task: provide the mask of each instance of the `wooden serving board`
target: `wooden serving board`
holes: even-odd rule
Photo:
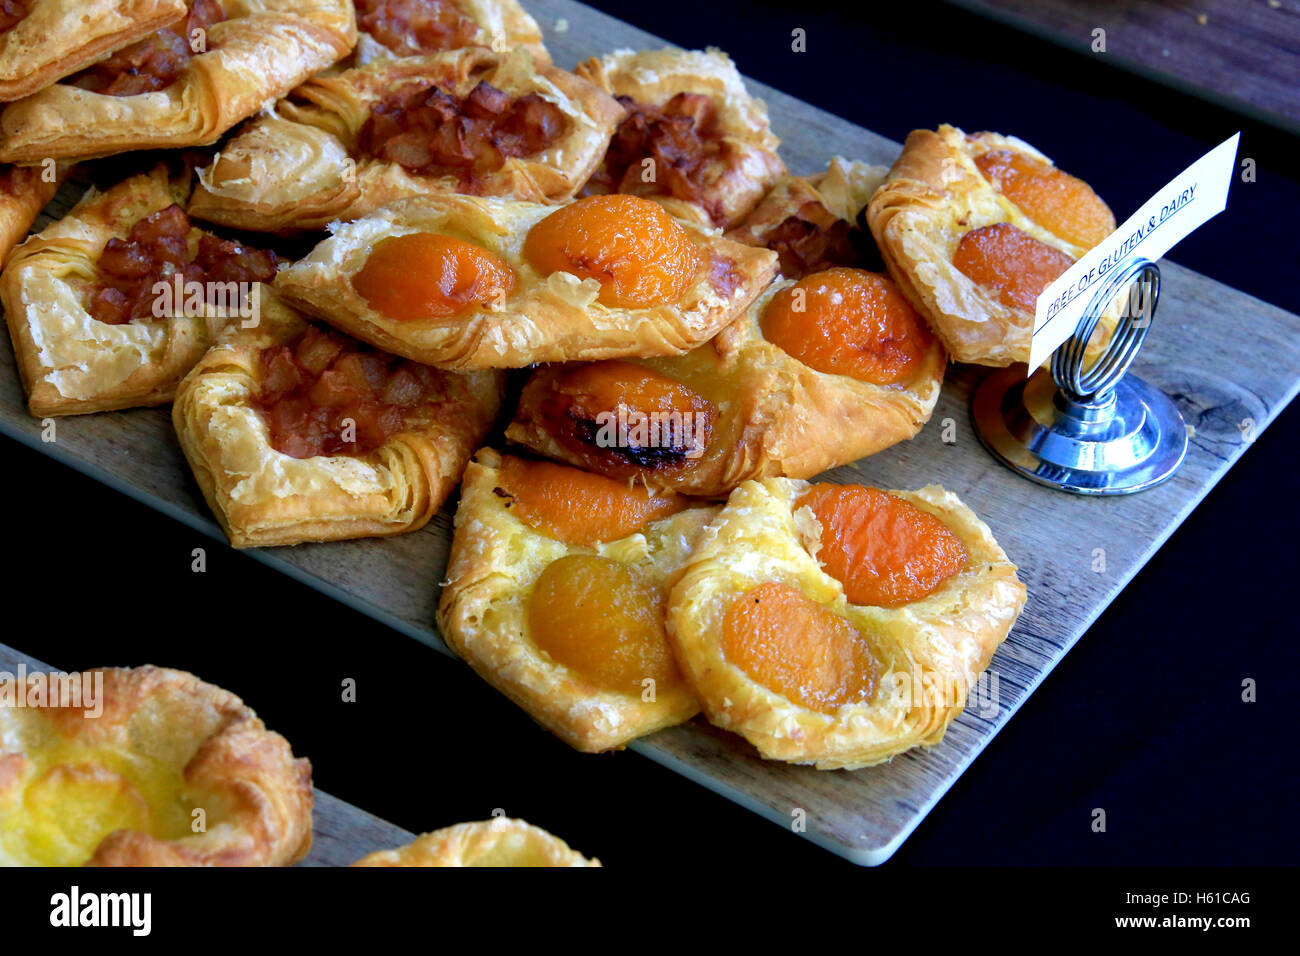
[[[904,754],[887,765],[863,770],[826,772],[762,761],[742,740],[697,721],[644,738],[633,749],[787,828],[803,819],[807,839],[860,864],[875,865],[888,858],[1085,630],[1300,387],[1300,318],[1166,262],[1159,319],[1134,371],[1175,397],[1193,433],[1187,459],[1174,479],[1144,494],[1114,499],[1076,497],[1031,484],[999,466],[982,449],[968,421],[969,396],[978,372],[953,368],[930,425],[915,439],[829,475],[835,480],[910,489],[935,481],[956,492],[990,524],[1030,589],[1025,613],[989,668],[999,693],[995,706],[964,712],[938,747]],[[27,415],[12,358],[0,355],[0,430],[220,540],[221,536],[190,477],[164,410],[139,410],[59,420],[55,443],[41,441],[40,424]],[[434,629],[434,611],[449,544],[450,507],[421,532],[396,538],[252,551],[248,554],[435,648],[444,649]],[[821,171],[833,153],[885,165],[897,156],[898,144],[767,87],[751,83],[752,91],[766,99],[787,165],[798,174]],[[570,68],[585,56],[617,49],[664,46],[657,38],[570,0],[524,1],[538,20],[557,64]]]
[[[313,816],[313,841],[310,853],[297,866],[347,866],[371,852],[399,847],[415,839],[413,834],[315,788]],[[20,664],[25,666],[28,673],[52,671],[56,668],[0,643],[0,672],[15,674]]]

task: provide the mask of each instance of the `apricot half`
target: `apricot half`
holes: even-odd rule
[[[724,617],[721,644],[725,657],[758,683],[804,707],[829,715],[845,704],[863,703],[871,698],[876,680],[875,662],[866,639],[848,620],[814,601],[790,585],[768,582],[747,590],[731,604]]]
[[[852,604],[896,608],[924,598],[967,565],[967,550],[958,536],[939,518],[894,495],[866,486],[823,483],[812,486],[795,504],[795,509],[811,507],[821,526],[821,546],[817,556],[825,571],[843,584],[846,596]]]
[[[522,247],[526,258],[543,275],[564,271],[583,279],[594,278],[601,283],[600,303],[623,308],[642,308],[679,299],[695,280],[701,266],[701,255],[685,229],[657,203],[634,195],[613,194],[588,197],[556,210],[531,228]]]
[[[1046,288],[1076,261],[1065,253],[1031,236],[1009,223],[1000,223],[970,231],[961,238],[953,258],[954,267],[974,281],[997,290],[1001,301],[1005,306],[1034,314],[1037,299]]]
[[[606,689],[639,696],[652,685],[656,694],[681,681],[664,629],[663,598],[658,589],[623,563],[595,555],[580,554],[564,556],[549,564],[536,581],[528,606],[529,631],[535,644],[557,662]]]
[[[815,371],[845,375],[876,385],[896,384],[909,378],[933,341],[921,318],[889,278],[862,270],[840,267],[809,275],[773,296],[760,321],[765,338]]]
[[[445,235],[425,233],[414,233],[384,239],[374,247],[362,268],[352,278],[353,287],[379,314],[396,321],[446,318],[458,315],[471,308],[485,305],[511,292],[515,284],[515,273],[505,261],[481,246]]]
[[[1072,244],[1091,248],[1115,230],[1116,223],[1112,212],[1086,182],[1064,172],[1052,165],[1020,152],[1005,149],[989,151],[976,157],[975,164],[990,183],[1036,223]]]

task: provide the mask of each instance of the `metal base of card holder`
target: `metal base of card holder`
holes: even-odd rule
[[[1119,495],[1147,489],[1169,478],[1181,464],[1187,450],[1187,431],[1181,415],[1169,396],[1126,372],[1143,344],[1155,312],[1161,276],[1155,263],[1139,257],[1120,269],[1093,297],[1072,337],[1053,354],[1050,376],[1041,368],[1026,380],[1021,365],[987,375],[972,397],[972,416],[976,432],[987,449],[1009,468],[1036,482],[1073,493],[1089,495]],[[1102,355],[1085,369],[1085,347],[1104,311],[1126,288],[1131,289],[1113,336]]]

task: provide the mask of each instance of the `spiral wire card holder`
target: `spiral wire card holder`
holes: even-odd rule
[[[1181,464],[1187,450],[1187,430],[1176,405],[1162,391],[1126,373],[1142,346],[1155,313],[1161,280],[1157,264],[1138,256],[1119,269],[1092,298],[1072,337],[1052,355],[1050,378],[1042,368],[1026,380],[1019,365],[990,374],[979,385],[971,402],[975,430],[988,450],[1011,469],[1036,482],[1073,493],[1091,495],[1118,495],[1144,490],[1169,478]],[[1085,347],[1105,312],[1118,302],[1120,317],[1110,342],[1091,367],[1085,365]]]

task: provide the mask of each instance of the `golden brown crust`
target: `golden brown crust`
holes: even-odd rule
[[[487,821],[460,824],[421,835],[411,843],[397,849],[374,852],[351,865],[361,867],[601,867],[600,860],[588,860],[551,833],[520,820],[497,817]]]
[[[324,228],[333,222],[356,220],[391,202],[411,197],[464,191],[458,177],[415,175],[396,163],[358,154],[358,138],[373,106],[402,83],[431,82],[446,93],[462,99],[482,80],[515,97],[536,93],[565,113],[569,127],[558,141],[536,156],[506,159],[501,168],[482,177],[474,186],[481,193],[537,202],[557,202],[570,199],[600,161],[611,131],[623,111],[614,100],[591,84],[555,67],[535,65],[524,52],[501,54],[477,47],[435,55],[387,60],[309,81],[269,113],[250,122],[203,171],[190,210],[195,216],[234,227],[283,233]]]
[[[699,506],[650,523],[638,533],[589,548],[564,543],[521,522],[510,509],[508,497],[497,494],[501,456],[484,448],[466,468],[447,572],[438,610],[438,629],[450,647],[482,677],[526,711],[535,721],[580,751],[597,752],[620,748],[635,738],[688,720],[699,707],[685,687],[658,688],[653,700],[606,688],[554,661],[529,638],[527,600],[539,575],[553,561],[570,554],[598,554],[636,568],[665,593],[685,562],[693,542],[717,509]]]
[[[70,167],[8,167],[0,171],[0,263],[4,260],[17,244],[24,239],[42,210],[54,197]]]
[[[48,680],[47,706],[0,707],[0,738],[9,754],[9,773],[0,775],[0,861],[22,865],[83,862],[96,866],[230,866],[289,865],[305,856],[311,845],[313,799],[310,762],[294,758],[287,740],[268,729],[237,696],[180,671],[147,666],[130,669],[107,669],[79,674],[80,697],[68,684]],[[60,799],[84,798],[84,790],[57,785],[63,775],[93,780],[109,789],[115,802],[127,796],[152,825],[152,832],[120,828],[83,847],[72,819],[93,832],[86,819],[112,810],[107,807],[64,806]],[[44,675],[28,675],[28,687],[41,683]],[[94,678],[101,673],[102,688],[96,695]],[[0,692],[16,690],[11,678]],[[99,714],[88,694],[98,698]]]
[[[302,318],[273,299],[274,309],[264,311],[259,327],[234,331],[225,343],[208,351],[178,387],[172,416],[180,444],[210,508],[235,548],[394,535],[420,529],[429,521],[457,484],[468,458],[490,428],[498,410],[505,378],[497,371],[442,375],[446,394],[432,423],[398,433],[369,455],[293,458],[272,448],[265,419],[251,404],[260,392],[260,352],[265,347],[294,341],[307,326]]]
[[[947,359],[937,340],[928,348],[911,380],[898,386],[879,386],[847,376],[817,372],[763,337],[760,318],[773,297],[793,283],[780,279],[767,288],[746,311],[710,342],[683,356],[634,361],[688,385],[721,411],[713,426],[713,436],[698,460],[681,468],[635,470],[636,479],[648,485],[701,496],[722,496],[747,479],[769,476],[808,478],[827,469],[861,459],[914,436],[930,417],[940,392]],[[556,379],[566,373],[564,366],[540,368],[524,387],[514,420],[505,437],[543,455],[620,478],[634,477],[602,450],[579,456],[549,431],[542,409]]]
[[[13,250],[0,278],[0,296],[32,415],[54,417],[170,402],[180,378],[240,317],[230,310],[206,305],[202,314],[110,325],[94,320],[85,303],[97,275],[96,261],[111,238],[125,238],[137,221],[172,204],[184,204],[189,188],[188,175],[173,179],[162,164],[149,173],[130,178],[101,193],[91,191],[67,215]],[[191,230],[194,243],[202,231]],[[260,299],[267,291],[257,284]],[[41,184],[42,196],[50,184]],[[34,205],[39,196],[26,200]]]
[[[5,108],[0,118],[0,161],[33,164],[48,158],[72,161],[149,148],[175,148],[211,144],[234,125],[348,53],[357,40],[352,0],[224,0],[228,18],[207,30],[207,51],[192,57],[176,81],[163,90],[127,96],[106,95],[58,83]]]
[[[30,7],[30,12],[11,29],[0,35],[0,101],[9,102],[28,96],[116,51],[184,17],[187,11],[185,0],[36,0]]]
[[[276,290],[292,304],[373,345],[423,363],[445,368],[523,367],[533,363],[681,353],[709,339],[748,304],[773,277],[775,254],[730,242],[713,231],[687,224],[683,226],[701,253],[701,269],[680,300],[642,309],[615,308],[598,302],[599,282],[561,271],[543,277],[523,256],[522,248],[528,229],[555,210],[547,205],[483,197],[444,195],[410,199],[392,204],[356,222],[341,225],[310,254],[277,276]],[[393,321],[375,311],[353,287],[351,279],[364,264],[374,245],[383,238],[415,232],[444,233],[482,245],[510,265],[516,274],[515,289],[504,299],[445,320]],[[716,258],[732,262],[739,282],[729,297],[718,290],[710,280],[710,265]]]
[[[603,57],[593,57],[578,65],[575,72],[615,96],[628,96],[639,103],[662,106],[678,93],[697,93],[711,96],[718,110],[718,124],[725,147],[723,156],[704,172],[704,199],[719,204],[725,226],[743,220],[786,169],[777,152],[780,140],[772,133],[765,103],[747,93],[744,82],[730,58],[721,50],[690,51],[668,48],[650,51],[620,50]],[[669,211],[686,218],[670,206]]]
[[[978,284],[959,271],[952,261],[960,239],[969,231],[1002,222],[1010,223],[1029,235],[1077,259],[1087,251],[1039,226],[992,186],[975,165],[975,158],[988,150],[1007,149],[1050,163],[1050,159],[1019,139],[986,132],[969,135],[946,124],[937,131],[918,130],[911,133],[885,184],[876,191],[868,210],[869,225],[893,278],[943,341],[954,361],[1000,366],[1028,361],[1034,315],[1003,304],[997,290]],[[1113,318],[1105,320],[1106,329],[1114,325]]]
[[[743,735],[767,758],[814,765],[819,769],[855,768],[879,763],[916,745],[935,746],[959,712],[1023,607],[1026,592],[1011,563],[983,522],[952,493],[932,484],[915,492],[890,492],[942,520],[961,540],[969,555],[968,565],[926,598],[895,609],[848,604],[841,584],[823,571],[814,554],[821,541],[821,527],[810,508],[792,509],[808,483],[777,478],[741,484],[695,549],[694,557],[669,597],[669,632],[682,667],[712,723]],[[733,602],[750,588],[768,582],[789,584],[853,624],[865,636],[880,667],[876,692],[866,704],[846,704],[833,714],[815,712],[756,682],[726,658],[722,648],[723,619]]]
[[[544,45],[542,32],[535,19],[524,10],[516,0],[451,0],[453,6],[464,16],[475,23],[478,28],[469,45],[484,47],[503,54],[517,47],[525,49],[538,66],[550,64],[550,57]],[[356,65],[365,65],[378,59],[393,58],[402,54],[389,49],[370,36],[359,22],[360,31],[355,56]]]

